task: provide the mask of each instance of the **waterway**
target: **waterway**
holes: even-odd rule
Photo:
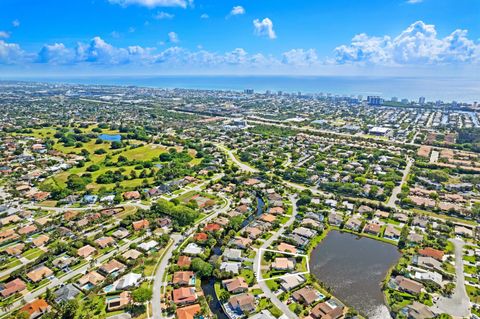
[[[214,286],[215,282],[215,278],[204,278],[202,281],[201,286],[205,296],[211,295],[212,299],[209,303],[209,306],[213,314],[217,315],[217,319],[229,319],[223,310],[223,309],[221,304],[216,295]],[[257,196],[256,201],[257,203],[255,212],[250,215],[242,224],[242,228],[248,225],[255,217],[259,216],[263,213],[265,205],[263,199],[259,196]],[[212,248],[213,255],[217,256],[221,256],[221,247],[222,243],[220,241],[216,246]]]
[[[330,231],[324,240],[312,251],[309,262],[311,272],[322,282],[327,286],[333,289],[333,294],[348,305],[352,307],[368,318],[375,319],[386,319],[391,317],[385,303],[384,296],[381,290],[382,283],[389,269],[398,262],[401,255],[395,246],[372,239],[338,231]]]

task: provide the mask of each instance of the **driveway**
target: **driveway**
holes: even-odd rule
[[[466,317],[470,317],[470,300],[466,291],[465,286],[463,267],[463,246],[466,244],[460,239],[455,238],[450,240],[453,244],[455,249],[456,286],[453,294],[449,297],[440,297],[434,306],[432,306],[432,311],[436,313],[446,313],[454,317],[458,317],[462,318]]]

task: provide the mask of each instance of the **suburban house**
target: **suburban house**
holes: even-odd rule
[[[248,293],[242,293],[244,294],[235,295],[229,298],[228,305],[234,310],[239,313],[250,312],[255,311],[256,307],[255,299],[253,295]]]
[[[236,294],[248,291],[248,285],[243,277],[236,277],[238,278],[231,279],[227,279],[222,281],[222,284],[227,290],[230,293]]]

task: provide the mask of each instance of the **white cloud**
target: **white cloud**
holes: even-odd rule
[[[421,21],[417,21],[411,25],[397,36],[393,38],[389,36],[377,37],[359,34],[354,37],[349,45],[341,45],[335,49],[336,62],[341,64],[350,63],[359,63],[393,65],[416,64],[440,64],[464,62],[475,63],[480,61],[480,44],[468,39],[466,30],[456,30],[449,35],[443,38],[439,38],[434,25],[428,25]]]
[[[193,5],[193,1],[181,0],[107,0],[111,3],[114,4],[118,4],[122,6],[134,5],[138,5],[143,6],[148,8],[163,7],[180,7],[185,8],[189,5],[191,6]]]
[[[241,6],[234,6],[230,12],[230,15],[233,16],[237,15],[241,15],[245,14],[245,9]]]
[[[172,31],[173,32],[169,32],[168,35],[169,42],[174,43],[178,43],[179,41],[178,34]]]
[[[309,66],[315,64],[319,62],[316,50],[312,49],[305,50],[303,49],[293,49],[283,53],[282,56],[282,63],[290,65],[299,66]]]
[[[37,56],[36,62],[41,63],[62,64],[66,64],[74,62],[74,58],[75,56],[73,50],[66,48],[63,43],[56,43],[52,45],[44,45],[40,51]]]
[[[174,18],[174,14],[169,13],[165,12],[161,11],[163,12],[158,12],[154,17],[154,18],[159,20],[168,19],[172,19]]]
[[[411,4],[415,4],[423,2],[423,0],[407,0],[407,3]]]
[[[261,36],[265,36],[269,38],[270,39],[274,39],[276,38],[276,34],[274,30],[273,29],[273,22],[268,18],[264,18],[261,22],[259,19],[255,19],[253,22],[255,33],[256,35]]]
[[[22,50],[18,44],[12,43],[8,43],[2,40],[0,40],[0,64],[14,64],[22,61],[25,55],[24,51]]]
[[[205,13],[204,13],[199,17],[202,19],[208,19],[209,17],[209,15]]]
[[[0,31],[0,38],[9,38],[10,34],[6,31]]]
[[[20,21],[17,19],[16,19],[12,21],[12,26],[15,27],[19,27],[20,25]]]
[[[133,33],[137,30],[133,27],[129,27],[128,31],[129,33]]]

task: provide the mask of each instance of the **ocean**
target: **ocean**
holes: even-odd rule
[[[81,76],[73,77],[18,78],[14,80],[85,84],[120,85],[151,87],[171,89],[175,88],[196,89],[229,90],[243,91],[245,89],[253,89],[257,92],[264,92],[268,90],[273,92],[280,91],[294,93],[300,92],[305,93],[330,93],[336,95],[378,95],[384,98],[396,97],[417,100],[421,96],[426,97],[427,101],[441,100],[446,101],[469,102],[480,101],[480,76],[478,79],[426,77],[376,77],[342,76],[116,76]]]

